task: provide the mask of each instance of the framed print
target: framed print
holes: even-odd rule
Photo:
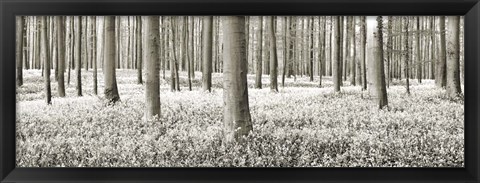
[[[330,1],[326,0],[274,1],[191,1],[131,1],[127,0],[97,1],[80,0],[52,1],[5,0],[1,2],[1,49],[0,182],[372,182],[479,182],[478,91],[479,4],[477,0],[461,1],[448,0],[430,1]]]

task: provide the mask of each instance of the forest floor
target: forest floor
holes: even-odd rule
[[[99,96],[93,95],[92,72],[82,71],[83,97],[77,97],[75,90],[75,76],[73,70],[70,85],[66,85],[66,98],[58,98],[57,85],[52,73],[52,105],[46,105],[43,89],[43,78],[39,70],[25,70],[24,75],[24,85],[17,89],[17,161],[17,166],[22,167],[231,167],[395,167],[464,167],[464,101],[448,100],[444,90],[435,88],[433,80],[425,80],[420,84],[411,79],[411,96],[405,94],[404,82],[394,81],[387,90],[389,106],[379,111],[377,104],[358,86],[351,86],[347,80],[340,94],[333,93],[331,77],[323,77],[322,89],[318,87],[318,77],[311,83],[307,77],[287,78],[285,87],[281,87],[281,77],[279,77],[279,93],[270,92],[268,75],[263,76],[263,89],[253,89],[255,75],[248,75],[250,111],[253,123],[253,132],[248,136],[245,144],[223,144],[222,137],[223,102],[222,73],[213,73],[212,93],[201,92],[201,72],[196,72],[192,91],[188,91],[186,73],[181,73],[181,92],[169,91],[169,74],[167,70],[167,80],[161,79],[161,118],[151,121],[143,120],[145,102],[144,85],[136,84],[136,70],[117,70],[117,80],[121,101],[113,106],[106,106],[103,97],[103,75],[99,70]]]

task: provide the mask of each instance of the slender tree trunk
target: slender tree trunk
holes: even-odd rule
[[[203,35],[203,58],[202,85],[203,90],[206,91],[211,92],[212,66],[212,52],[213,44],[212,46],[213,40],[213,36],[212,32],[213,26],[213,17],[211,16],[207,16],[203,18],[203,31],[202,29]]]
[[[42,57],[44,66],[44,72],[45,70],[44,76],[45,82],[44,80],[45,86],[44,90],[45,92],[46,98],[46,102],[49,106],[51,103],[51,96],[50,75],[50,58],[51,60],[47,36],[47,17],[42,15],[41,20],[41,48],[41,53]]]
[[[422,62],[421,58],[420,41],[420,20],[418,15],[416,18],[416,35],[415,39],[416,49],[416,74],[417,72],[416,76],[419,83],[422,83]]]
[[[361,70],[362,86],[362,90],[366,90],[367,88],[366,66],[366,17],[362,15],[360,25],[361,23],[360,32],[361,30],[360,35],[360,54]]]
[[[58,58],[57,57],[58,65],[58,80],[57,78],[58,86],[58,93],[60,97],[65,97],[64,75],[65,67],[65,47],[66,49],[65,40],[65,18],[61,16],[55,16],[55,24],[58,26],[56,31],[57,35],[57,46],[58,50],[57,54]]]
[[[247,77],[247,61],[245,51],[246,46],[245,39],[245,18],[241,16],[232,16],[228,17],[223,17],[224,23],[224,28],[223,32],[224,38],[224,52],[223,56],[224,64],[224,131],[226,142],[238,141],[242,141],[242,136],[246,136],[253,129],[249,107]]]
[[[107,16],[104,18],[105,24],[105,29],[104,33],[105,37],[104,54],[104,80],[105,86],[104,91],[105,97],[110,103],[114,103],[120,100],[120,97],[118,91],[116,79],[115,54],[116,56],[115,49],[116,42],[115,33],[115,16]]]
[[[146,115],[147,119],[156,116],[160,117],[160,94],[159,87],[160,89],[159,80],[159,63],[158,46],[160,41],[159,28],[159,16],[147,16],[145,23],[145,34],[148,38],[145,46],[144,55],[144,59],[146,62],[146,87],[145,91],[146,101]]]
[[[263,35],[262,37],[263,27],[263,18],[260,16],[258,17],[259,21],[259,26],[258,24],[259,29],[258,34],[258,45],[257,52],[258,50],[256,57],[257,55],[256,69],[255,76],[256,74],[255,84],[255,88],[260,89],[262,88],[262,65],[262,58],[263,52],[262,54],[263,49],[262,45],[262,41]]]
[[[449,97],[455,98],[461,95],[460,79],[459,56],[460,46],[459,48],[460,40],[459,36],[460,30],[459,26],[460,20],[459,16],[447,16],[448,23],[447,28],[446,38],[447,42],[446,41],[447,59],[447,77],[446,90]]]
[[[16,78],[16,82],[17,86],[22,86],[23,84],[23,59],[22,61],[23,50],[24,44],[23,46],[24,26],[24,18],[21,16],[16,16],[16,65],[17,63],[16,72],[17,76]]]
[[[96,95],[98,95],[98,91],[97,66],[97,60],[95,60],[94,53],[96,44],[96,40],[93,39],[97,37],[97,35],[95,35],[94,26],[96,26],[96,17],[94,16],[92,16],[90,20],[91,28],[92,29],[91,32],[92,39],[91,40],[91,44],[93,44],[92,48],[89,49],[91,53],[90,54],[91,65],[93,66],[93,93]]]
[[[290,18],[287,16],[285,16],[284,25],[284,31],[285,35],[284,42],[284,56],[283,61],[284,61],[283,65],[282,80],[282,87],[286,86],[285,85],[285,78],[289,62],[290,61],[287,61],[290,56],[290,52],[288,49],[290,46],[290,26],[289,28],[290,20],[289,22]]]
[[[274,23],[274,17],[270,15],[269,20],[269,30],[270,40],[269,38],[270,44],[270,88],[272,92],[278,92],[278,84],[277,78],[278,74],[277,73],[278,61],[277,54],[276,39]]]
[[[340,58],[341,52],[340,43],[341,45],[340,34],[340,27],[341,22],[339,16],[336,16],[335,19],[334,32],[335,36],[334,45],[333,64],[332,68],[333,74],[334,92],[340,92],[340,83],[342,82],[341,77],[341,62]]]
[[[81,68],[82,64],[81,55],[82,48],[81,39],[82,32],[81,25],[81,19],[80,15],[75,17],[76,21],[76,26],[75,30],[77,30],[77,31],[75,35],[75,51],[74,49],[75,57],[75,69],[77,77],[76,80],[76,86],[77,96],[82,96],[82,91],[81,72]]]
[[[142,61],[142,44],[143,46],[142,39],[143,39],[142,34],[142,23],[141,18],[142,17],[138,16],[136,18],[136,25],[137,23],[136,32],[137,36],[136,41],[136,54],[137,80],[137,84],[143,84],[142,71],[143,64]]]
[[[350,81],[353,86],[357,85],[356,84],[356,53],[355,44],[356,46],[355,39],[356,39],[355,32],[355,21],[356,17],[351,17],[350,20],[349,24],[350,26],[350,35],[349,33],[350,39],[350,47],[351,47],[353,52],[351,56],[350,57]],[[349,51],[350,53],[350,50]]]
[[[408,31],[409,26],[409,22],[408,17],[404,17],[405,23],[404,22],[405,35],[403,40],[404,42],[405,47],[403,51],[404,55],[404,72],[406,80],[406,92],[409,96],[410,94],[410,90],[409,77],[410,79],[409,72],[409,38],[408,40],[409,34],[409,29]]]
[[[384,64],[383,57],[384,59],[383,48],[383,27],[382,16],[378,16],[377,19],[377,29],[375,37],[375,41],[376,45],[374,45],[374,61],[376,66],[375,71],[375,77],[374,77],[379,109],[382,109],[383,107],[388,105],[388,100],[387,95],[385,77]]]
[[[446,43],[446,39],[445,20],[445,16],[440,16],[439,22],[440,34],[440,42],[439,57],[439,61],[437,65],[437,67],[436,86],[440,88],[446,87],[447,79],[447,74],[446,72],[447,68]]]

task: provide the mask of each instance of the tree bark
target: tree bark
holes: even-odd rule
[[[409,22],[408,17],[404,17],[404,22],[405,20],[404,26],[405,32],[404,39],[403,39],[405,47],[403,51],[404,59],[404,72],[406,80],[406,92],[409,96],[410,94],[410,90],[409,77],[410,79],[409,72],[409,42],[408,38],[409,36],[409,32],[408,28],[409,26]]]
[[[55,16],[55,21],[57,26],[58,26],[56,31],[57,35],[57,46],[58,50],[57,54],[58,58],[57,57],[58,65],[58,80],[57,78],[58,86],[58,93],[60,97],[65,97],[64,73],[65,69],[65,47],[66,49],[65,40],[65,18],[60,16]]]
[[[332,75],[334,86],[334,92],[340,92],[340,86],[342,81],[341,74],[341,69],[342,64],[340,58],[341,53],[341,49],[340,44],[341,44],[340,35],[340,26],[341,22],[339,16],[335,16],[334,35],[335,33],[334,42],[334,52],[333,57]]]
[[[138,16],[136,18],[136,25],[137,23],[136,32],[137,36],[136,41],[136,54],[137,80],[137,84],[143,84],[142,71],[143,64],[142,61],[143,61],[142,56],[142,44],[143,46],[142,39],[143,41],[142,32],[142,23],[141,18],[142,17]],[[157,20],[158,22],[158,19]]]
[[[247,61],[245,53],[246,51],[245,32],[245,18],[241,16],[230,16],[228,17],[223,17],[224,27],[223,31],[224,37],[224,52],[223,56],[224,64],[224,70],[223,74],[224,78],[224,129],[225,139],[227,142],[238,141],[242,141],[242,137],[247,135],[253,129],[249,107],[247,77]]]
[[[366,66],[366,17],[362,15],[360,25],[361,23],[360,32],[361,30],[360,37],[360,55],[361,71],[362,89],[362,90],[366,90],[367,88]]]
[[[258,18],[259,20],[259,26],[258,24],[259,29],[258,34],[258,45],[257,50],[256,69],[255,76],[256,74],[255,84],[255,88],[260,89],[262,88],[262,58],[263,52],[262,54],[263,49],[262,45],[262,41],[263,35],[262,37],[263,27],[263,19],[260,15]]]
[[[45,87],[44,89],[46,97],[46,101],[47,105],[51,105],[51,95],[50,74],[50,61],[51,57],[50,56],[50,52],[47,37],[47,23],[46,16],[42,16],[41,19],[41,27],[42,25],[41,32],[41,53],[44,66],[44,79]]]
[[[447,77],[446,90],[449,97],[455,98],[461,95],[460,77],[459,58],[459,53],[460,49],[459,45],[460,43],[459,34],[460,24],[459,26],[460,20],[459,22],[460,16],[447,16],[448,24],[448,28],[446,34],[447,43],[446,41],[447,59]]]
[[[22,16],[16,16],[16,76],[16,82],[17,86],[22,86],[23,84],[23,59],[22,61],[23,50],[24,44],[23,46],[24,26],[24,17]]]
[[[269,18],[269,22],[270,48],[270,88],[272,92],[278,92],[278,83],[277,78],[278,74],[277,70],[278,64],[277,52],[276,41],[274,18],[275,17],[271,16]]]
[[[75,62],[75,69],[77,77],[76,80],[76,86],[77,96],[82,96],[82,91],[81,72],[82,61],[81,54],[82,48],[81,37],[82,33],[81,24],[81,18],[80,16],[76,16],[75,18],[76,26],[75,30],[77,30],[77,31],[75,35],[75,48],[74,52]]]
[[[213,17],[211,16],[207,16],[203,17],[203,31],[202,29],[203,35],[203,60],[202,83],[202,87],[204,91],[206,91],[211,92],[212,78],[212,51],[213,47],[212,43],[213,39],[212,28],[213,30]]]
[[[447,79],[447,75],[446,71],[447,67],[446,62],[447,64],[446,47],[446,39],[445,20],[445,16],[440,16],[439,20],[440,36],[440,42],[439,57],[439,61],[437,65],[437,71],[436,82],[435,82],[437,87],[442,88],[446,87]]]
[[[109,103],[114,103],[120,100],[120,97],[118,91],[116,79],[115,54],[116,56],[115,49],[116,42],[115,33],[115,16],[107,16],[104,18],[105,24],[105,41],[104,50],[105,48],[104,55],[104,81],[105,85],[104,90],[105,97]]]
[[[145,23],[145,35],[148,37],[144,52],[144,59],[142,59],[146,61],[146,88],[145,92],[146,100],[146,115],[147,119],[156,116],[160,117],[160,94],[159,87],[160,89],[159,76],[159,62],[158,47],[160,39],[159,30],[159,16],[147,16]]]

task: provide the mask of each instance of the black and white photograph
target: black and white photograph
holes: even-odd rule
[[[15,38],[16,108],[15,137],[16,167],[290,167],[465,167],[464,83],[465,79],[464,16],[16,16]]]

